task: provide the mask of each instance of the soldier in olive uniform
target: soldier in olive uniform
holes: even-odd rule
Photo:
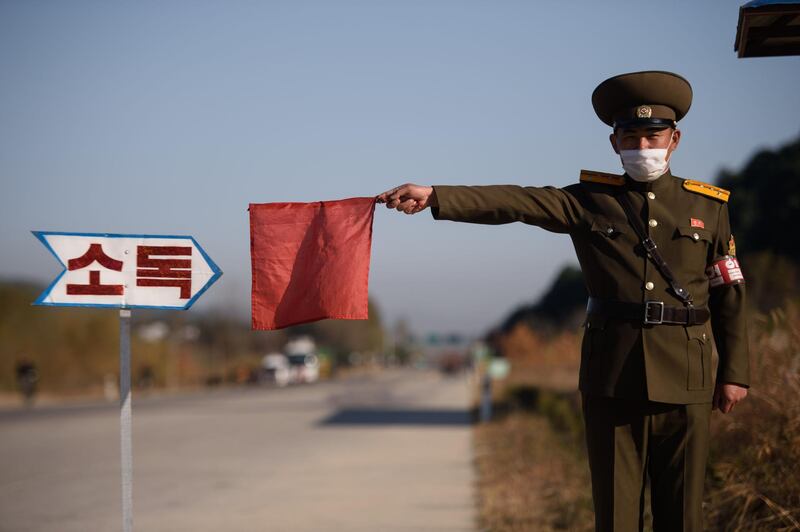
[[[736,260],[727,207],[729,192],[702,182],[671,175],[669,162],[682,137],[676,123],[689,111],[693,90],[684,78],[668,72],[650,71],[618,75],[599,84],[591,98],[598,117],[614,129],[609,139],[626,173],[619,175],[582,170],[578,183],[562,188],[507,185],[483,186],[422,186],[406,184],[378,195],[377,201],[410,215],[431,207],[434,219],[486,224],[526,223],[571,236],[589,293],[581,357],[579,385],[582,396],[597,530],[641,530],[645,480],[649,476],[655,531],[702,530],[701,506],[712,406],[727,414],[746,394],[749,383],[748,343],[745,325],[744,280]],[[712,375],[712,334],[719,358],[716,376]]]

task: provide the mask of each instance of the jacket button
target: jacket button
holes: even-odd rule
[[[656,196],[655,193],[651,192],[649,192],[648,191],[647,196],[650,200],[654,200]]]
[[[609,227],[607,230],[607,234],[611,235],[612,234],[614,233],[614,229],[613,227]]]
[[[693,233],[692,238],[696,241],[698,241],[700,237],[698,233],[694,232],[696,233]]]
[[[656,227],[658,224],[657,220],[653,219],[650,219],[649,222],[648,221],[650,227]]]
[[[648,290],[649,291],[654,289],[654,283],[652,282],[647,282],[645,285],[646,290]]]

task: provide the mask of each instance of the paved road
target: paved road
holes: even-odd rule
[[[467,411],[468,389],[466,378],[447,378],[428,372],[397,370],[376,375],[286,389],[223,390],[202,395],[134,400],[134,529],[138,531],[458,531],[473,530],[473,484],[471,436]],[[118,409],[115,404],[0,412],[0,532],[51,531],[76,532],[121,530]]]

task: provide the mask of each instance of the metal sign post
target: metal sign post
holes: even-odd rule
[[[131,311],[127,309],[120,309],[120,429],[122,514],[123,532],[132,532],[133,520],[132,483],[133,479],[132,460],[132,430],[131,383],[130,362],[131,358],[130,339],[130,331]]]
[[[494,357],[489,360],[483,376],[482,389],[481,414],[481,421],[486,422],[490,421],[492,416],[492,381],[506,379],[510,370],[510,365],[507,359]]]
[[[491,421],[492,411],[492,391],[491,378],[488,372],[483,375],[481,385],[481,397],[480,420],[483,423],[487,423]]]
[[[120,439],[121,461],[122,513],[123,532],[133,532],[133,502],[131,372],[131,308],[188,309],[223,273],[191,236],[50,232],[34,231],[35,235],[61,263],[63,270],[34,303],[38,305],[120,308]]]

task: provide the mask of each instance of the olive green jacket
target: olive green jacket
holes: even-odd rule
[[[508,185],[472,186],[433,186],[437,205],[431,209],[434,219],[486,224],[504,224],[518,221],[571,236],[590,297],[627,302],[663,301],[667,306],[684,306],[654,264],[648,258],[614,194],[626,194],[682,286],[693,295],[695,308],[710,308],[711,320],[701,325],[645,325],[612,319],[586,320],[582,348],[579,387],[585,393],[613,397],[643,398],[666,403],[686,404],[710,402],[713,392],[712,365],[712,330],[719,358],[716,380],[749,386],[749,367],[743,284],[710,287],[706,269],[716,259],[729,254],[731,239],[726,193],[707,194],[687,189],[683,179],[667,173],[652,183],[639,183],[625,176],[606,175],[597,179],[590,178],[563,188]]]

